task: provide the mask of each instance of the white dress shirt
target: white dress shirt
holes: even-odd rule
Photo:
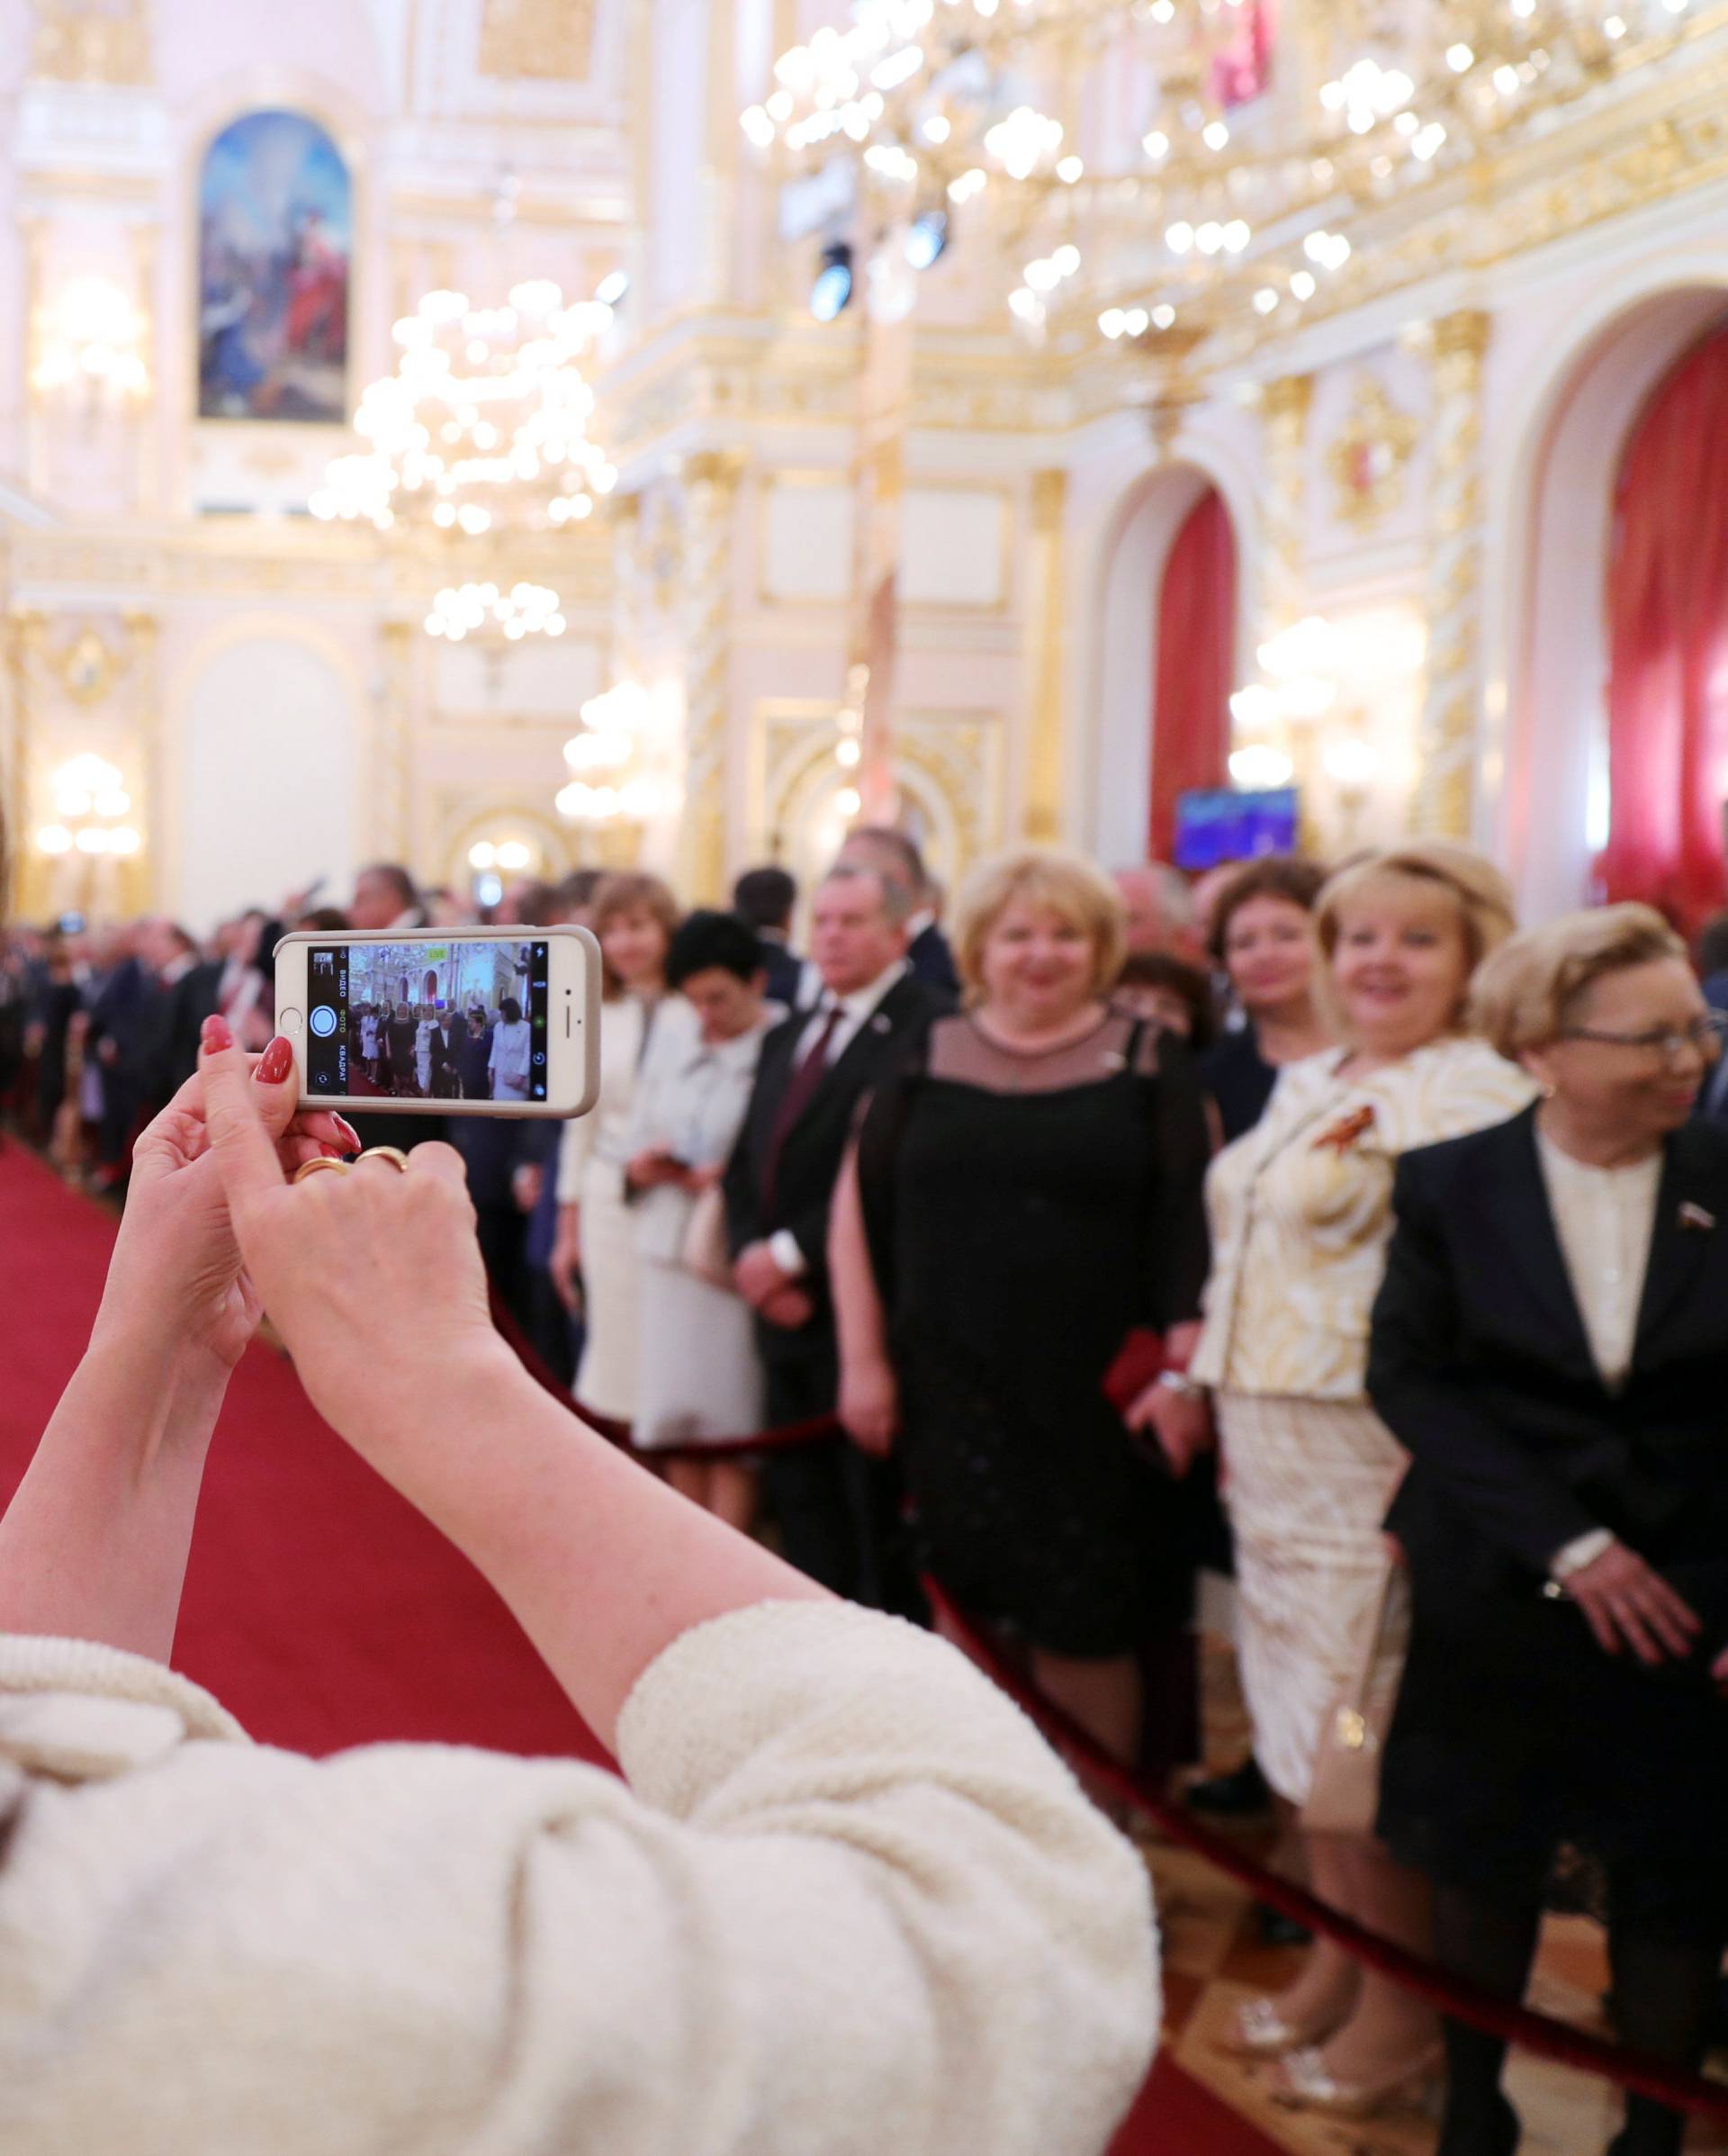
[[[1632,1365],[1639,1312],[1653,1231],[1662,1167],[1660,1152],[1625,1167],[1605,1168],[1577,1160],[1537,1131],[1538,1156],[1559,1241],[1594,1362],[1605,1385],[1613,1392],[1621,1388]],[[1557,1553],[1550,1571],[1561,1584],[1603,1554],[1616,1539],[1606,1527],[1577,1538]]]
[[[863,988],[839,997],[825,989],[811,1010],[799,1038],[791,1068],[796,1071],[813,1050],[832,1013],[838,1007],[840,1018],[828,1042],[826,1060],[829,1068],[837,1062],[895,986],[910,972],[908,962],[903,957]],[[781,1228],[769,1238],[769,1249],[781,1272],[791,1278],[801,1277],[807,1269],[806,1258],[790,1230]]]

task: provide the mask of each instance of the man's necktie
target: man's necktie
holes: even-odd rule
[[[764,1158],[762,1179],[762,1202],[764,1210],[771,1210],[778,1170],[785,1142],[825,1077],[830,1047],[843,1014],[837,1002],[828,1009],[813,1041],[793,1069],[772,1123]]]

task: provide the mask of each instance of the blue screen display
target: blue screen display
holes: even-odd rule
[[[1184,793],[1178,799],[1174,851],[1175,866],[1196,872],[1270,853],[1289,852],[1295,848],[1300,817],[1299,789],[1292,787],[1256,791],[1220,789],[1197,789]]]

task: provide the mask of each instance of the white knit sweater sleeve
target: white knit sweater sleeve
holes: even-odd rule
[[[175,1681],[129,1657],[73,1648],[45,1679],[38,1643],[0,1642],[0,1808],[13,1814],[0,1872],[0,2146],[11,2156],[176,2156],[205,2148],[240,2156],[1097,2156],[1147,2068],[1158,2020],[1155,1941],[1145,1871],[1021,1716],[950,1647],[896,1621],[842,1606],[788,1603],[740,1611],[684,1636],[644,1674],[624,1711],[619,1748],[633,1790],[596,1769],[452,1749],[379,1746],[320,1763],[230,1741],[190,1686],[184,1742],[163,1751]],[[137,1731],[112,1728],[116,1699],[139,1701]]]

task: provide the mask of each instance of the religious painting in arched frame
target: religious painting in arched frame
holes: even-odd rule
[[[310,116],[269,108],[243,114],[220,131],[205,153],[199,181],[199,417],[339,425],[347,419],[349,294],[353,239],[352,185],[347,166],[328,133]]]

